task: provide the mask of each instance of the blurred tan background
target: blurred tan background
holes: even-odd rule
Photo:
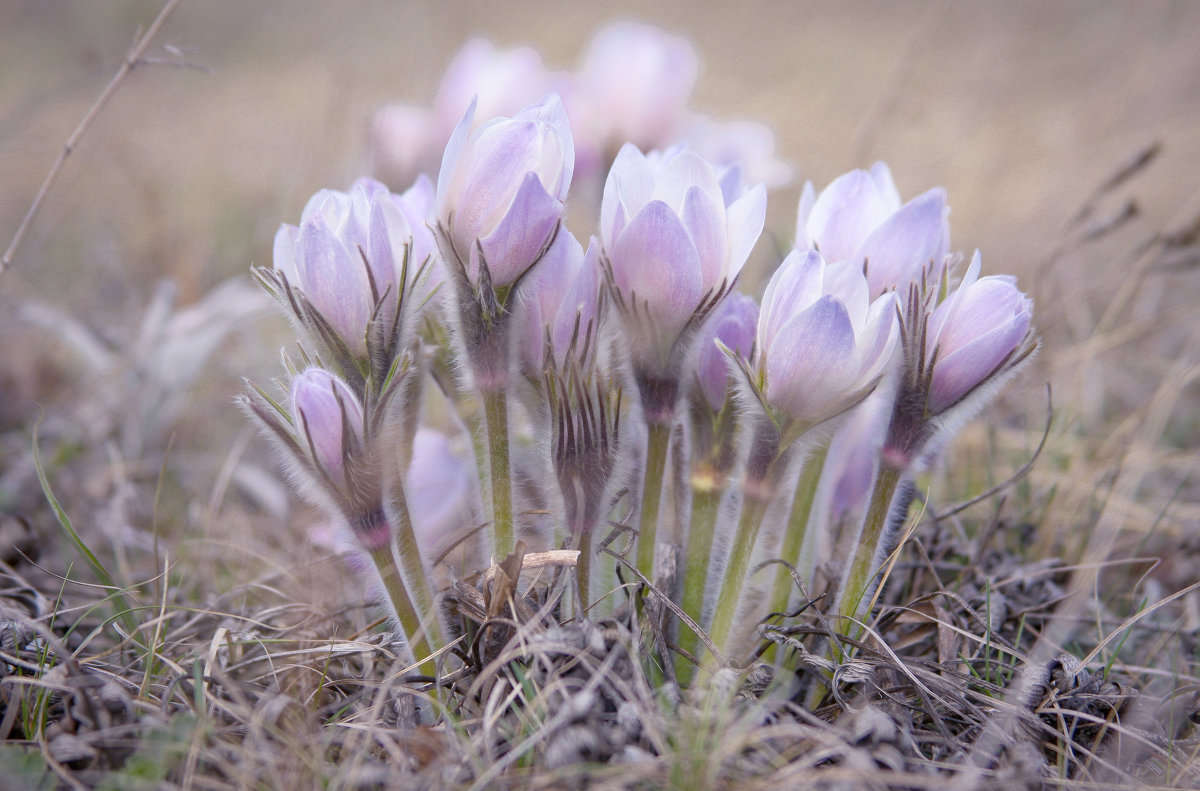
[[[779,134],[781,153],[819,187],[844,170],[886,158],[905,196],[939,183],[950,191],[956,246],[984,248],[986,262],[1027,275],[1069,213],[1115,167],[1152,139],[1166,143],[1153,188],[1142,195],[1147,213],[1168,214],[1192,193],[1200,157],[1200,6],[1190,2],[798,2],[695,3],[525,3],[502,11],[489,2],[243,2],[184,0],[156,42],[210,73],[171,67],[138,69],[84,140],[22,253],[13,280],[47,286],[46,257],[76,259],[70,270],[107,274],[149,262],[104,260],[106,244],[121,247],[148,233],[158,235],[160,264],[195,288],[265,257],[275,221],[292,218],[307,196],[322,186],[344,186],[364,165],[366,118],[381,102],[431,100],[442,69],[470,34],[486,34],[501,46],[534,45],[552,68],[574,68],[594,29],[615,18],[635,17],[687,36],[695,43],[704,64],[692,105],[716,116],[762,119]],[[139,26],[148,24],[161,4],[147,1],[6,0],[0,10],[0,226],[6,242],[59,147],[118,65]],[[787,233],[797,189],[773,195],[773,225]],[[81,228],[114,238],[64,250]]]
[[[70,158],[14,264],[0,282],[0,358],[8,420],[28,419],[51,395],[60,371],[47,373],[38,361],[38,336],[11,316],[28,299],[56,305],[102,333],[129,336],[161,276],[175,277],[185,306],[224,279],[269,261],[273,232],[281,221],[295,221],[306,198],[322,186],[344,188],[366,165],[366,125],[372,111],[387,101],[430,102],[449,59],[471,35],[486,34],[502,47],[533,44],[552,69],[575,68],[594,30],[613,19],[636,17],[692,39],[703,64],[692,107],[717,117],[758,119],[776,130],[781,155],[797,168],[794,184],[772,193],[768,225],[781,244],[790,240],[799,187],[809,178],[820,188],[842,171],[888,160],[905,199],[938,184],[949,191],[953,247],[983,250],[985,273],[1012,272],[1037,300],[1037,320],[1047,342],[1037,375],[1023,377],[1017,391],[1040,410],[1042,381],[1063,379],[1059,400],[1092,396],[1095,420],[1116,416],[1147,397],[1171,360],[1194,346],[1190,313],[1200,291],[1188,267],[1152,268],[1131,309],[1154,325],[1087,353],[1121,355],[1117,376],[1061,368],[1075,357],[1130,268],[1141,243],[1162,229],[1187,224],[1195,214],[1200,157],[1200,3],[1177,0],[954,3],[944,2],[546,2],[452,2],[183,0],[149,53],[203,68],[165,65],[135,69]],[[0,4],[0,244],[6,245],[63,143],[116,69],[140,27],[148,25],[162,4],[152,0],[6,0]],[[1097,212],[1118,212],[1128,197],[1137,200],[1140,218],[1099,242],[1054,256],[1062,226],[1094,189],[1138,151],[1157,140],[1163,144],[1162,156]],[[224,360],[214,368],[214,413],[239,421],[226,406],[239,372],[268,377],[282,335],[262,343],[252,356],[267,366],[246,371],[244,359]],[[1196,419],[1183,414],[1178,444],[1190,444]],[[759,244],[758,275],[771,258],[770,244]],[[577,236],[593,231],[573,217]]]

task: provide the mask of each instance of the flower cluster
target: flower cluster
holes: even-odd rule
[[[253,387],[243,403],[280,449],[301,491],[336,519],[417,662],[424,664],[463,627],[442,603],[440,562],[449,547],[461,573],[528,549],[577,549],[575,584],[561,606],[563,617],[613,613],[630,603],[607,593],[633,577],[674,598],[692,621],[705,627],[720,658],[746,658],[737,625],[789,607],[791,575],[752,573],[752,557],[780,558],[804,580],[832,579],[844,623],[858,619],[881,557],[895,539],[886,531],[907,508],[906,484],[1035,348],[1030,303],[1008,276],[982,276],[978,252],[962,273],[949,249],[946,194],[935,188],[904,203],[885,164],[845,174],[820,192],[804,187],[792,251],[778,264],[758,302],[742,290],[741,273],[765,226],[767,187],[675,140],[697,67],[689,45],[648,28],[627,25],[603,32],[574,80],[551,78],[531,50],[498,53],[480,42],[469,45],[449,72],[430,120],[465,101],[434,174],[419,176],[403,194],[366,178],[344,193],[322,189],[276,237],[274,266],[255,273],[294,321],[301,348],[277,394]],[[599,150],[612,153],[597,218],[585,245],[563,221],[573,179]],[[702,656],[698,636],[677,624],[662,624],[678,631],[682,672]],[[844,565],[831,550],[842,527],[853,547]],[[529,90],[568,84],[572,93],[529,96]],[[476,450],[474,466],[453,455],[454,444]]]

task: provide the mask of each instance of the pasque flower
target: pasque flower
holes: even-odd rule
[[[1015,279],[1010,276],[979,277],[980,257],[977,251],[961,284],[929,317],[925,339],[926,355],[931,367],[927,406],[930,415],[943,413],[964,399],[982,384],[990,380],[1031,349],[1032,301],[1016,288]]]
[[[864,400],[875,388],[889,363],[898,338],[895,295],[890,292],[872,302],[862,269],[849,262],[827,265],[819,252],[792,251],[767,284],[758,321],[755,359],[744,370],[747,388],[766,410],[755,414],[742,482],[743,506],[718,595],[710,635],[715,644],[724,649],[732,632],[737,602],[741,596],[758,533],[770,503],[777,497],[794,455],[811,446],[818,430]]]
[[[690,428],[691,459],[689,474],[692,502],[687,526],[685,559],[680,567],[683,572],[682,608],[697,620],[702,615],[713,543],[721,515],[723,494],[730,474],[737,462],[736,438],[743,415],[730,395],[731,372],[730,353],[744,359],[752,355],[759,312],[756,300],[735,291],[718,307],[700,332],[696,379],[690,398],[691,415]],[[680,629],[681,645],[691,654],[698,650],[698,635],[690,630]]]
[[[729,359],[722,347],[744,358],[750,357],[754,342],[759,313],[759,305],[750,297],[735,291],[717,309],[701,331],[697,367],[697,374],[701,393],[712,411],[719,411],[725,403],[730,375]]]
[[[319,485],[309,491],[316,500],[334,509],[344,517],[362,546],[369,551],[385,546],[390,539],[391,531],[383,511],[382,488],[363,406],[358,397],[342,379],[314,365],[293,376],[290,388],[292,437],[287,437],[281,426],[261,404],[249,403],[251,409],[289,452],[289,458],[313,476]]]
[[[634,145],[626,145],[619,153],[606,182],[601,209],[601,234],[610,265],[615,298],[630,325],[627,337],[635,369],[662,373],[686,358],[689,348],[675,348],[681,336],[688,341],[733,283],[762,231],[766,205],[766,189],[759,184],[728,204],[711,164],[683,147],[644,156]]]
[[[936,294],[924,279],[910,284],[903,325],[903,361],[884,443],[880,449],[878,469],[859,544],[839,589],[839,608],[843,615],[858,617],[881,555],[895,548],[897,526],[908,509],[912,488],[908,483],[915,470],[940,446],[945,444],[966,418],[1037,348],[1031,328],[1032,302],[1017,290],[1013,279],[1007,276],[980,278],[981,260],[977,251],[958,287],[935,307]]]
[[[447,145],[438,179],[436,211],[455,260],[446,264],[465,267],[470,283],[479,284],[481,267],[486,264],[488,281],[493,289],[512,285],[541,257],[557,231],[572,176],[574,148],[565,110],[559,97],[553,93],[509,118],[498,118],[474,127],[475,103],[469,107]]]
[[[349,489],[352,485],[347,467],[347,458],[358,452],[363,442],[363,410],[358,398],[343,381],[321,368],[311,367],[294,377],[291,384],[292,417],[298,433],[309,451],[312,460],[325,478],[341,489]]]
[[[598,353],[601,308],[599,244],[593,236],[585,253],[574,235],[563,228],[537,268],[521,281],[514,318],[517,323],[518,355],[525,376],[536,385],[530,392],[536,396],[533,412],[546,420],[551,462],[563,504],[563,526],[581,553],[577,570],[583,595],[586,602],[591,561],[590,534],[604,518],[608,483],[616,458],[619,434],[620,397],[601,368]]]
[[[872,297],[892,288],[900,288],[903,293],[908,284],[919,277],[924,266],[941,262],[949,248],[946,195],[942,188],[933,188],[903,205],[887,165],[878,161],[869,171],[855,170],[838,177],[816,197],[810,183],[805,185],[798,212],[795,246],[799,249],[817,249],[828,262],[851,261],[865,269]]]
[[[860,270],[848,263],[830,265],[816,252],[793,251],[782,263],[765,290],[757,331],[758,385],[767,406],[808,428],[842,413],[869,394],[885,371],[898,338],[894,296],[890,293],[871,301],[866,281]]]
[[[378,573],[377,583],[416,659],[424,660],[441,642],[441,630],[421,546],[413,529],[403,485],[389,489],[384,482],[395,472],[386,472],[384,444],[379,441],[379,413],[360,402],[356,394],[342,379],[314,365],[293,376],[291,384],[290,429],[275,416],[267,399],[248,399],[247,406],[277,440],[287,459],[301,472],[312,474],[318,485],[309,488],[309,496],[340,514],[350,527],[359,548],[365,551]]]
[[[498,118],[474,127],[475,103],[470,106],[447,146],[438,180],[436,207],[438,251],[454,287],[457,310],[456,333],[483,401],[487,429],[493,514],[493,547],[497,555],[507,555],[516,546],[511,481],[506,388],[510,378],[511,317],[509,303],[512,289],[547,252],[559,233],[565,198],[572,178],[574,149],[566,114],[559,96],[552,94],[509,118]]]
[[[681,147],[662,153],[645,154],[629,143],[618,154],[605,184],[601,208],[601,233],[609,268],[609,291],[624,324],[620,342],[648,427],[636,566],[649,578],[653,578],[663,469],[667,463],[670,432],[694,358],[696,336],[710,314],[729,293],[764,225],[766,189],[760,184],[728,204],[713,167],[700,156]]]
[[[911,284],[903,324],[903,358],[896,397],[882,453],[884,463],[903,472],[928,455],[930,441],[937,437],[934,449],[942,444],[983,404],[986,396],[1036,350],[1037,343],[1032,330],[1032,302],[1016,288],[1014,279],[1008,276],[979,277],[982,258],[976,251],[960,284],[938,305],[926,282]]]
[[[411,265],[420,265],[435,257],[436,243],[430,224],[437,219],[433,213],[436,199],[436,189],[431,179],[422,173],[404,193],[391,195],[407,222],[412,234],[410,257]],[[439,267],[430,265],[421,289],[426,295],[443,281],[442,271]]]
[[[274,269],[298,287],[353,357],[361,359],[368,355],[367,330],[379,302],[387,295],[378,314],[386,326],[395,316],[401,288],[407,289],[422,263],[412,260],[413,232],[400,205],[382,183],[362,178],[346,193],[333,190],[318,191],[305,206],[299,227],[283,224],[274,237]],[[400,280],[407,270],[410,283]]]
[[[823,474],[830,482],[827,492],[829,515],[835,522],[849,512],[864,509],[868,498],[890,412],[892,392],[877,390],[849,415],[848,419],[831,439]]]
[[[585,253],[575,236],[563,228],[540,264],[521,284],[519,304],[514,311],[520,324],[518,348],[522,366],[533,378],[540,378],[548,361],[554,369],[561,369],[572,355],[586,367],[585,355],[593,356],[597,340],[600,300],[599,244],[593,237]]]

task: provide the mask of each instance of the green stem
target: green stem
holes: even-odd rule
[[[754,493],[750,492],[756,482],[743,486],[746,493],[742,512],[730,551],[730,555],[719,593],[709,634],[712,641],[722,653],[727,653],[729,637],[760,527],[770,499],[765,493]]]
[[[849,637],[859,631],[851,619],[861,616],[862,600],[867,591],[874,572],[873,563],[883,531],[888,521],[890,509],[896,491],[903,477],[903,470],[885,463],[880,466],[857,547],[841,592],[839,611],[843,618],[839,628],[840,633]]]
[[[714,475],[694,476],[692,490],[693,494],[687,553],[684,569],[682,608],[697,624],[701,624],[711,550],[723,489],[722,483]],[[699,637],[690,627],[680,624],[678,639],[680,648],[698,658]],[[681,654],[676,655],[676,671],[681,683],[686,683],[696,668]]]
[[[515,541],[509,448],[507,397],[504,388],[482,392],[487,430],[489,465],[493,518],[493,547],[496,560],[501,561],[515,550]]]
[[[386,593],[415,658],[423,675],[435,675],[434,663],[428,660],[431,652],[416,609],[413,604],[405,587],[399,570],[396,566],[390,547],[384,547],[370,552],[370,556],[380,575]]]
[[[579,554],[576,567],[579,596],[577,617],[581,619],[586,617],[588,608],[590,604],[590,591],[592,556],[592,533],[590,529],[580,532],[578,544]]]
[[[443,645],[441,625],[434,603],[434,596],[430,581],[430,575],[423,561],[411,519],[405,492],[399,487],[394,500],[397,516],[397,523],[395,533],[394,557],[398,559],[402,578],[420,617],[432,646],[436,649]]]
[[[657,533],[663,481],[665,474],[672,426],[668,423],[652,423],[648,427],[648,439],[640,515],[636,561],[638,570],[650,581],[654,582],[654,573]]]
[[[781,559],[789,563],[802,575],[806,570],[798,567],[828,450],[828,445],[824,444],[804,462],[784,534],[781,555]],[[781,564],[777,571],[773,590],[770,600],[769,612],[786,612],[794,585],[790,570]]]

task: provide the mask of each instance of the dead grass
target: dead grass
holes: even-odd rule
[[[1057,560],[1025,561],[1015,549],[1033,527],[1004,524],[1006,508],[990,500],[996,525],[967,520],[960,528],[929,520],[893,568],[887,595],[865,638],[839,663],[823,645],[837,637],[819,603],[802,613],[761,625],[762,645],[798,651],[795,674],[758,662],[742,672],[726,669],[684,691],[664,679],[654,630],[638,626],[635,606],[612,622],[558,621],[556,605],[570,574],[511,576],[519,557],[476,587],[460,581],[449,598],[461,633],[438,679],[419,678],[398,662],[367,601],[336,608],[313,606],[299,593],[330,568],[267,570],[218,596],[200,602],[170,581],[182,571],[166,562],[162,576],[122,590],[63,580],[18,555],[3,565],[4,765],[38,782],[90,787],[463,788],[788,788],[1194,787],[1200,780],[1195,729],[1196,647],[1178,598],[1148,602],[1134,582],[1148,562],[1112,562],[1122,596],[1091,596],[1083,622],[1068,625],[1077,636],[1050,662],[1033,661],[1039,646],[1058,629],[1074,568]],[[137,626],[126,630],[126,610]]]

